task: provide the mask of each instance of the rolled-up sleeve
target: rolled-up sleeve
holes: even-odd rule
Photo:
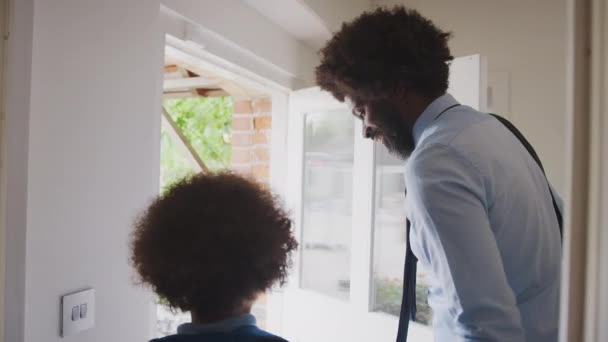
[[[408,213],[418,245],[414,251],[421,262],[429,267],[437,286],[441,291],[442,304],[447,306],[446,310],[452,331],[459,341],[525,341],[520,314],[513,291],[507,281],[500,253],[489,222],[487,196],[483,178],[477,167],[451,147],[440,144],[433,144],[416,153],[408,162],[406,174]]]

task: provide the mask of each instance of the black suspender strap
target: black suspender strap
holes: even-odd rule
[[[406,342],[410,320],[415,320],[416,310],[416,285],[417,259],[411,250],[410,237],[411,222],[406,218],[406,256],[404,270],[404,283],[397,338],[397,342]],[[560,237],[562,237],[563,218],[558,206],[541,162],[535,150],[519,130],[510,122],[504,118],[494,114],[490,114],[508,129],[521,143],[535,161],[545,176],[549,189],[552,200],[553,207],[557,218],[559,229]],[[443,113],[456,106],[452,106],[440,113],[436,118],[439,118]]]
[[[558,222],[560,237],[563,237],[563,218],[556,201],[555,197],[551,188],[548,180],[546,177],[545,171],[539,157],[534,149],[524,136],[511,122],[504,118],[495,114],[490,114],[506,127],[521,143],[535,161],[545,176],[551,197],[553,206]]]

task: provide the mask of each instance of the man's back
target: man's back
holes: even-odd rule
[[[416,149],[407,164],[406,185],[408,189],[408,217],[412,222],[411,238],[413,251],[420,261],[420,265],[429,271],[433,285],[429,295],[429,303],[434,311],[435,332],[438,341],[476,340],[482,338],[498,341],[557,341],[561,246],[558,224],[547,183],[541,170],[520,142],[497,119],[464,106],[458,106],[439,116],[440,112],[456,103],[452,96],[446,95],[433,102],[421,117],[414,130]]]

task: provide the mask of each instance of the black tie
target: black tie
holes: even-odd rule
[[[397,338],[397,342],[402,342],[407,340],[408,329],[410,320],[415,320],[416,312],[416,286],[417,260],[411,249],[410,242],[410,230],[411,224],[408,218],[406,221],[406,256],[404,270],[404,284],[402,296],[402,300]]]

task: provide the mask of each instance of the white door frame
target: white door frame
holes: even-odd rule
[[[341,300],[313,290],[302,288],[300,278],[301,264],[301,249],[294,258],[293,273],[284,292],[284,309],[289,319],[277,329],[286,339],[295,341],[299,339],[316,340],[351,340],[382,341],[394,339],[397,328],[397,317],[371,310],[373,246],[374,207],[375,197],[369,194],[374,194],[375,178],[375,152],[374,143],[361,135],[362,123],[357,119],[354,124],[354,157],[352,171],[352,215],[350,255],[350,291],[349,300]],[[292,94],[289,103],[289,143],[288,166],[289,182],[287,192],[288,206],[292,208],[296,224],[295,234],[301,242],[302,232],[303,198],[302,193],[304,177],[304,122],[306,114],[339,110],[349,111],[346,105],[337,101],[328,93],[322,92],[317,88],[309,88]],[[410,326],[410,338],[424,341],[433,340],[431,329],[413,321]],[[309,320],[315,319],[314,329],[310,329]]]
[[[8,22],[10,35],[8,40],[5,97],[4,105],[5,113],[5,128],[3,134],[6,144],[3,148],[5,166],[4,171],[5,183],[4,190],[8,195],[3,203],[4,247],[1,252],[4,259],[4,279],[2,317],[4,328],[3,336],[0,337],[4,342],[23,341],[24,337],[25,295],[25,286],[27,198],[27,186],[30,106],[33,33],[33,0],[8,0],[9,4]]]
[[[606,12],[606,0],[567,0],[567,89],[566,93],[567,99],[567,155],[566,164],[567,170],[565,200],[567,206],[565,214],[560,323],[560,342],[576,341],[597,342],[606,340],[608,336],[600,334],[599,329],[608,317],[601,317],[598,308],[607,304],[596,302],[602,297],[597,290],[608,284],[603,284],[599,274],[599,260],[606,256],[599,246],[603,241],[605,247],[608,241],[602,239],[602,225],[608,223],[604,215],[603,219],[599,214],[602,203],[602,166],[599,157],[608,150],[602,147],[601,130],[602,119],[606,114],[606,104],[600,100],[601,93],[606,91],[605,59],[606,37],[606,28],[598,24],[607,19]]]
[[[221,53],[227,50],[213,49],[219,44],[210,44],[205,39],[219,40],[226,44],[231,45],[229,41],[218,35],[209,35],[191,34],[191,36],[182,36],[185,30],[174,13],[167,13],[168,9],[161,5],[161,18],[165,22],[164,35],[165,45],[176,52],[209,70],[210,70],[235,82],[270,96],[272,105],[272,125],[270,141],[270,174],[269,181],[271,189],[282,197],[286,199],[287,187],[287,167],[288,163],[287,148],[288,126],[288,98],[291,90],[281,85],[284,80],[278,78],[273,80],[264,77],[252,70],[247,69],[226,60]],[[269,331],[278,331],[282,325],[283,295],[282,289],[276,287],[268,298],[266,324]],[[246,65],[258,65],[261,61],[244,52],[238,60],[252,60]],[[151,305],[151,319],[156,317],[156,307]],[[155,332],[154,325],[151,332],[151,337]],[[182,39],[191,40],[187,42]]]
[[[587,6],[580,9],[582,18],[587,20],[587,29],[578,27],[579,33],[588,29],[591,32],[587,42],[592,48],[587,71],[587,79],[590,89],[585,95],[581,94],[581,101],[588,104],[587,110],[581,112],[585,115],[578,120],[586,120],[590,132],[589,169],[589,176],[588,193],[584,192],[589,202],[587,226],[588,230],[586,254],[583,249],[578,257],[582,259],[586,256],[586,282],[585,287],[578,304],[584,308],[584,322],[582,328],[585,337],[579,340],[587,342],[604,341],[608,340],[608,296],[605,291],[608,281],[608,249],[608,233],[606,229],[608,225],[608,212],[606,208],[608,204],[608,141],[605,137],[608,128],[608,0],[592,0],[585,2]]]
[[[563,243],[563,257],[561,298],[560,341],[582,341],[582,325],[575,317],[583,318],[585,256],[587,217],[587,191],[588,151],[589,147],[587,143],[588,125],[588,61],[585,51],[588,46],[588,33],[587,29],[588,15],[588,0],[568,0],[567,5],[568,26],[567,35],[568,50],[567,63],[567,130],[566,187],[564,198],[566,204]]]
[[[4,299],[5,265],[6,261],[5,250],[6,210],[6,199],[7,195],[6,188],[6,121],[5,122],[6,110],[5,102],[6,94],[6,78],[7,56],[9,24],[8,17],[10,0],[0,0],[0,101],[0,342],[4,334]]]

